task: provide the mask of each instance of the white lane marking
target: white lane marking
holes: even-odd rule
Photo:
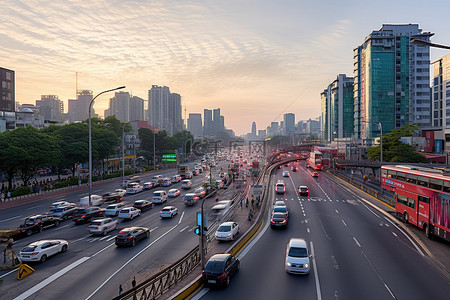
[[[71,242],[74,243],[80,241],[89,237],[91,236],[89,235],[90,236],[86,236],[73,241]]]
[[[356,244],[360,247],[362,246],[360,244],[355,237],[353,237],[354,240]]]
[[[17,268],[15,269],[14,269],[0,276],[0,278],[2,278],[18,270],[18,268]]]
[[[184,215],[184,211],[183,211],[179,221],[178,223],[179,225],[182,221]]]
[[[23,215],[19,215],[19,216],[14,217],[2,220],[0,222],[4,222],[15,219],[19,218]]]
[[[361,202],[364,207],[366,208],[373,214],[378,218],[380,218],[380,216],[379,216],[371,209],[363,202]]]
[[[336,202],[339,202],[339,200],[336,200]]]
[[[396,298],[393,293],[387,285],[385,282],[384,285],[391,295],[393,299],[394,298],[395,299]]]
[[[343,219],[342,222],[347,228],[347,225]]]
[[[397,237],[397,234],[393,232],[392,233],[393,235]]]
[[[117,236],[113,236],[109,238],[105,241],[109,241],[115,238]]]
[[[337,271],[339,268],[338,264],[334,256],[331,256],[331,260],[333,264],[333,266]]]
[[[311,229],[307,228],[307,233],[310,233],[310,230]]]
[[[305,223],[308,223],[308,220],[305,220]]]
[[[23,300],[27,298],[43,288],[74,268],[91,258],[89,257],[83,257],[66,267],[34,286],[15,298],[13,299],[16,300]]]
[[[85,299],[87,300],[89,299],[97,292],[110,280],[127,265],[142,253],[162,238],[169,233],[179,225],[177,224],[156,239],[136,254],[130,259],[125,263],[110,276],[93,292]]]
[[[192,228],[187,231],[190,232],[191,232],[197,227],[196,226],[192,227]]]
[[[318,273],[318,269],[316,264],[315,253],[312,240],[311,242],[310,240],[310,246],[311,250],[312,258],[314,269],[315,281],[316,285],[317,299],[320,300],[322,299],[321,294],[319,279]]]
[[[335,210],[337,214],[339,214],[338,210]]]
[[[99,238],[94,238],[90,240],[89,239],[89,243],[91,243],[95,241],[99,240]]]
[[[182,232],[188,228],[190,227],[188,226],[186,226],[186,227],[180,230],[180,232]]]
[[[38,207],[45,206],[42,204],[40,205],[34,206],[26,209],[26,210],[30,210]]]
[[[91,256],[91,258],[94,257],[110,247],[114,245],[115,245],[115,243],[111,243],[113,244],[110,244],[97,252]]]
[[[106,239],[110,237],[110,235],[108,235],[99,239],[101,241]]]
[[[152,232],[158,228],[158,226],[154,228],[149,231]]]
[[[413,241],[403,230],[396,225],[392,221],[385,217],[384,218],[396,228],[407,238],[420,254],[421,256],[425,256],[423,252],[421,250]]]
[[[210,289],[208,288],[202,288],[195,296],[190,299],[193,300],[198,300],[202,298],[205,294],[209,292]]]
[[[56,230],[60,230],[61,229],[69,226],[69,224],[66,225],[62,226],[61,226],[57,228],[53,229]]]

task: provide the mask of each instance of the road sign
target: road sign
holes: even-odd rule
[[[176,162],[177,154],[163,154],[162,157],[162,161],[165,162]]]
[[[17,278],[18,280],[22,279],[26,277],[35,271],[34,269],[29,266],[25,264],[21,264],[18,270],[18,274]]]
[[[256,195],[262,195],[263,191],[263,186],[261,185],[253,185],[253,194]]]

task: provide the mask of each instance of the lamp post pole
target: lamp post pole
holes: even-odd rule
[[[116,88],[103,91],[95,96],[91,101],[89,107],[89,116],[88,120],[89,132],[89,205],[91,205],[92,185],[92,147],[91,126],[91,112],[94,101],[97,97],[105,93],[125,88],[125,86],[121,86],[121,87]]]

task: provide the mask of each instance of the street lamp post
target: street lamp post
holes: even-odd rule
[[[103,91],[95,96],[91,101],[89,107],[89,116],[88,120],[89,128],[89,205],[91,205],[92,185],[92,147],[91,126],[91,112],[94,101],[97,97],[105,93],[125,88],[125,86],[121,86],[116,88]]]

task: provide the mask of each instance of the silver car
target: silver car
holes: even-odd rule
[[[39,240],[41,241],[36,241],[29,244],[22,249],[19,253],[19,257],[21,261],[42,262],[46,262],[47,258],[56,254],[65,252],[68,247],[68,242],[65,240]]]

